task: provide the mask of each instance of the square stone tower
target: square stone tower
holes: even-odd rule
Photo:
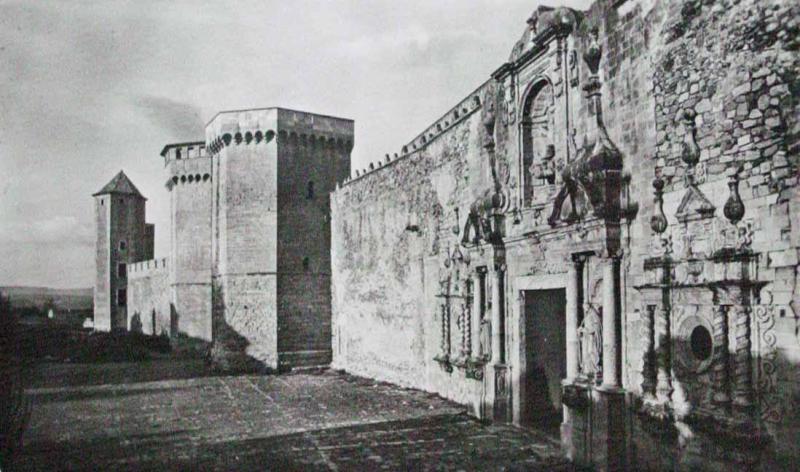
[[[212,196],[211,159],[206,152],[205,142],[168,144],[162,150],[167,176],[166,186],[170,193],[170,288],[170,331],[173,335],[180,334],[206,341],[212,341],[211,306],[211,208]]]
[[[127,264],[153,258],[153,246],[154,226],[145,223],[145,199],[122,170],[112,180],[93,196],[95,200],[96,256],[96,278],[94,290],[94,326],[97,331],[110,331],[116,329],[127,329]]]
[[[206,127],[206,144],[212,159],[212,278],[214,358],[223,367],[254,360],[270,368],[328,364],[331,356],[330,233],[330,192],[349,175],[354,126],[350,120],[278,108],[220,112]]]

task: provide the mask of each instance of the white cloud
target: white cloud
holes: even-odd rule
[[[83,223],[76,216],[58,216],[53,218],[29,221],[12,221],[5,224],[0,228],[0,244],[63,245],[67,251],[69,246],[92,246],[95,240],[94,228]]]

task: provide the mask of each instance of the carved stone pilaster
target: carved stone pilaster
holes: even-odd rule
[[[473,334],[472,327],[472,282],[470,278],[465,281],[465,306],[463,311],[464,327],[462,335],[464,338],[463,346],[465,357],[470,357],[472,353],[472,338]]]
[[[751,348],[750,307],[746,306],[734,306],[736,317],[735,333],[736,339],[735,364],[735,385],[733,403],[736,408],[742,410],[750,410],[753,403],[753,396],[751,366]]]
[[[726,308],[725,306],[719,305],[714,308],[713,325],[713,336],[714,340],[713,359],[714,385],[713,402],[720,407],[727,407],[730,401],[729,391],[728,358],[728,326]]]
[[[655,344],[655,332],[654,328],[655,314],[656,307],[652,305],[645,306],[643,324],[643,369],[642,390],[644,398],[650,400],[655,399],[656,378],[655,357],[655,352],[654,348]]]
[[[668,307],[663,305],[655,311],[657,311],[656,321],[655,350],[657,358],[657,381],[656,392],[658,400],[665,402],[669,402],[673,389],[671,379],[671,348],[670,311]]]
[[[441,307],[442,331],[442,353],[449,356],[451,351],[450,332],[450,325],[449,312],[448,308],[446,304],[442,304]]]

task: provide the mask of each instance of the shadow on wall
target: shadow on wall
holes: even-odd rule
[[[232,373],[273,373],[277,370],[248,355],[246,350],[250,345],[249,341],[228,324],[224,317],[225,297],[223,289],[215,282],[212,292],[212,341],[209,356],[212,368],[217,372]]]
[[[753,470],[790,470],[797,459],[795,445],[800,438],[800,386],[797,382],[800,366],[778,351],[763,355],[753,352],[750,372],[751,406],[746,408],[737,406],[735,400],[742,385],[746,385],[746,371],[735,367],[744,354],[733,349],[727,354],[727,382],[719,382],[719,370],[714,366],[723,365],[710,337],[693,336],[689,339],[672,338],[671,361],[674,372],[673,381],[679,382],[683,392],[672,391],[673,404],[683,394],[690,406],[682,419],[672,421],[645,413],[640,398],[633,403],[635,422],[633,438],[634,463],[657,470],[722,470],[726,468]],[[714,386],[719,383],[726,385],[721,391],[730,399],[725,404],[710,403],[711,394],[720,390]],[[655,370],[661,361],[668,363],[669,354],[664,350],[649,358]]]
[[[170,333],[178,333],[179,321],[179,316],[176,308],[174,303],[170,303],[170,318],[169,323],[170,329]]]

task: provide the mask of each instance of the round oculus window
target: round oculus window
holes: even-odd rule
[[[698,324],[692,331],[690,337],[690,346],[692,354],[697,360],[701,362],[709,359],[712,353],[713,341],[710,333],[706,327]]]

